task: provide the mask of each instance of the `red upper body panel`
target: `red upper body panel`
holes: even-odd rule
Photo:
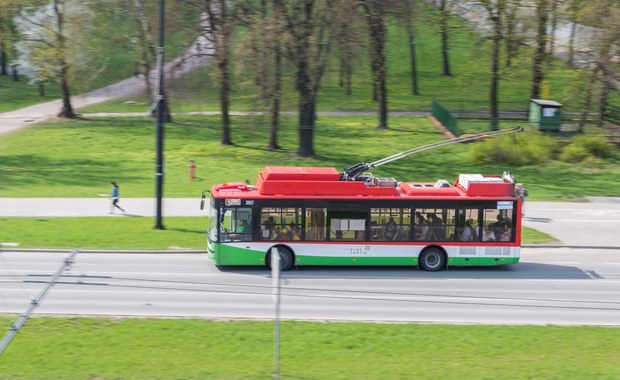
[[[423,199],[472,197],[495,198],[515,198],[514,183],[498,176],[485,176],[478,174],[461,174],[454,185],[445,184],[441,186],[431,183],[417,182],[405,182],[386,187],[360,181],[339,181],[339,173],[335,168],[323,167],[267,167],[259,174],[255,187],[240,182],[219,184],[212,187],[212,195],[217,198],[308,198],[319,199],[327,197],[337,199],[358,199],[362,198],[389,199]]]

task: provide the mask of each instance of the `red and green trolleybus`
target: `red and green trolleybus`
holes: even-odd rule
[[[395,179],[374,177],[368,170],[418,152],[454,143],[476,140],[482,137],[518,132],[523,128],[515,128],[435,143],[396,154],[371,163],[359,163],[341,171],[328,167],[267,167],[260,173],[254,186],[243,183],[226,183],[214,185],[210,191],[210,223],[207,233],[209,254],[216,265],[269,265],[271,248],[278,248],[282,270],[302,265],[373,265],[416,266],[429,272],[455,266],[486,266],[518,263],[520,255],[521,219],[521,201],[515,193],[515,178],[507,173],[500,175],[460,174],[454,183],[444,180],[433,182],[402,182]]]
[[[413,182],[399,182],[392,178],[367,178],[363,181],[342,181],[341,174],[333,167],[266,167],[259,175],[254,187],[243,183],[226,183],[213,186],[210,192],[210,225],[207,232],[209,254],[216,265],[268,265],[270,248],[279,248],[282,270],[301,265],[408,265],[434,272],[450,266],[483,266],[518,263],[520,254],[521,216],[521,201],[515,194],[513,177],[509,175],[495,176],[461,173],[453,184],[443,179],[433,183]]]

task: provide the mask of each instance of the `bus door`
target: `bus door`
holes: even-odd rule
[[[368,225],[369,209],[368,204],[364,202],[353,202],[349,203],[345,202],[332,202],[328,210],[328,218],[329,240],[334,241],[366,241],[366,230]]]

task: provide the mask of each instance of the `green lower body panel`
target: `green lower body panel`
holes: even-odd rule
[[[210,255],[216,265],[265,265],[265,252],[222,244],[214,244],[214,252]]]
[[[417,257],[330,257],[308,256],[298,256],[296,259],[296,265],[334,265],[353,266],[357,265],[364,266],[364,265],[371,266],[389,265],[398,266],[418,266],[418,261]]]
[[[355,255],[319,254],[313,249],[304,249],[300,246],[286,246],[295,254],[295,265],[323,265],[346,266],[418,266],[418,256],[423,250],[409,251],[405,254],[395,255],[395,249],[390,247],[372,255],[368,254],[366,250],[349,250],[356,253]],[[239,245],[212,243],[209,246],[209,254],[213,262],[217,265],[233,265],[256,266],[265,265],[266,253],[271,247],[270,245],[258,245],[251,243]],[[481,257],[475,256],[448,256],[447,265],[453,267],[476,266],[493,266],[511,264],[519,262],[519,255],[515,256],[502,256],[498,257],[490,256]]]
[[[489,257],[480,258],[476,257],[467,258],[459,257],[450,257],[448,260],[448,266],[494,266],[508,264],[518,263],[520,257],[503,257],[499,258]]]

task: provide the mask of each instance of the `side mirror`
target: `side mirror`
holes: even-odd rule
[[[207,192],[211,193],[210,192],[209,190],[204,190],[201,195],[201,197],[200,210],[204,210],[204,207],[206,195],[205,193]]]

